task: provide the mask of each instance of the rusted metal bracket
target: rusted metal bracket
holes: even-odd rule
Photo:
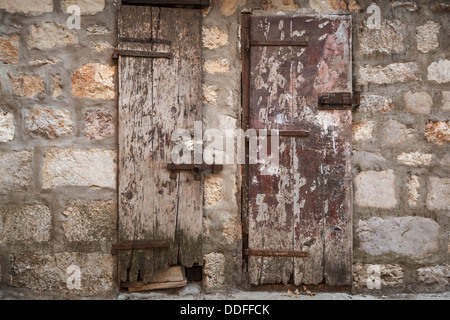
[[[219,171],[223,170],[223,165],[214,164],[210,165],[204,164],[177,164],[171,163],[167,165],[167,169],[172,171],[171,172],[170,177],[172,179],[176,179],[176,171],[179,170],[190,170],[194,176],[195,181],[196,180],[200,180],[200,175],[202,171],[213,171],[211,172]]]
[[[152,52],[136,50],[115,50],[113,53],[112,58],[114,59],[118,59],[118,56],[127,56],[138,57],[157,58],[162,58],[171,59],[173,56],[173,54],[169,52]]]
[[[166,6],[199,6],[201,7],[210,5],[210,0],[122,0],[122,4],[127,5],[145,5]]]
[[[151,240],[153,241],[138,242],[134,242],[126,243],[122,244],[112,245],[111,251],[112,255],[114,255],[120,250],[127,250],[140,249],[161,248],[169,247],[170,243],[168,240]]]
[[[305,137],[309,136],[310,132],[305,130],[276,130],[274,129],[272,133],[272,130],[267,130],[266,136],[273,136],[294,137]],[[254,136],[253,133],[257,133],[255,132],[250,132],[249,136]],[[261,134],[257,135],[256,136],[260,137],[264,135]]]
[[[319,98],[318,106],[319,110],[349,110],[360,105],[360,92],[358,91],[353,95],[349,92],[326,93],[322,94]]]
[[[250,51],[250,47],[253,46],[274,46],[278,47],[283,46],[298,46],[303,47],[308,46],[309,41],[309,37],[302,37],[296,40],[250,40],[250,36],[248,32],[246,35],[245,44],[245,50]]]
[[[257,250],[245,249],[244,252],[245,255],[250,256],[248,255],[255,256],[262,256],[281,257],[308,257],[308,252],[300,251],[283,251],[263,250]]]

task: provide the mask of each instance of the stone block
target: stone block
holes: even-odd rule
[[[105,0],[62,0],[61,3],[61,7],[63,11],[63,12],[67,12],[67,8],[72,5],[77,5],[80,9],[80,14],[83,15],[94,15],[98,13],[103,11],[105,7]]]
[[[203,276],[204,274],[203,283],[204,288],[214,288],[223,286],[225,283],[225,256],[221,253],[210,253],[204,255]]]
[[[364,171],[358,174],[355,179],[356,190],[355,195],[355,200],[358,205],[362,207],[368,207],[388,209],[395,207],[397,203],[395,188],[395,177],[393,170],[377,171],[368,170],[370,171]]]
[[[379,289],[391,288],[395,287],[399,287],[403,286],[404,282],[404,272],[403,268],[399,265],[389,264],[369,264],[355,263],[353,266],[353,282],[355,289],[378,289],[374,287],[376,281],[375,276],[379,275]]]
[[[87,139],[92,140],[96,140],[111,136],[114,134],[115,128],[112,114],[105,109],[97,108],[89,109],[84,111],[84,118],[85,122],[84,127],[84,135]]]
[[[419,80],[417,73],[419,70],[418,64],[414,62],[408,62],[404,63],[396,63],[390,64],[386,66],[361,66],[359,71],[358,84],[361,85],[366,85],[370,83],[379,84],[385,84],[400,83],[408,81],[415,81]]]
[[[52,22],[42,22],[30,26],[28,33],[28,39],[27,44],[30,49],[36,48],[42,50],[52,49],[58,47],[62,47],[64,46],[78,44],[78,37],[76,31],[68,28],[64,25]]]
[[[384,219],[379,217],[373,217],[367,220],[359,220],[356,230],[356,233],[360,243],[360,248],[369,254],[376,256],[384,254],[392,253],[414,259],[423,259],[438,252],[439,248],[439,232],[440,228],[438,223],[432,219],[414,216],[409,216],[405,217],[389,217]]]
[[[115,71],[115,67],[96,63],[88,63],[79,68],[72,76],[72,96],[76,98],[104,99],[109,100],[114,99],[115,95],[114,75]]]
[[[405,25],[400,22],[401,21],[395,20],[397,21],[388,21],[382,24],[379,29],[372,29],[364,28],[360,35],[360,48],[362,54],[383,53],[400,53],[404,51],[403,41],[403,37],[402,35],[405,31]]]
[[[438,265],[423,267],[417,269],[417,275],[419,282],[425,284],[429,284],[448,285],[450,282],[450,264],[444,264],[442,265]]]
[[[433,210],[450,210],[450,178],[430,177],[428,181],[428,186],[427,205],[428,209]]]
[[[82,186],[100,188],[116,188],[116,153],[112,150],[97,149],[55,148],[51,148],[45,152],[42,169],[42,181],[44,189],[49,189],[61,186]]]
[[[210,49],[210,50],[215,49],[228,44],[228,34],[224,31],[216,27],[208,27],[204,26],[202,32],[202,38],[203,48]]]
[[[425,130],[425,137],[427,141],[438,145],[444,145],[445,143],[450,141],[450,123],[449,119],[444,121],[431,121],[427,123]]]
[[[0,64],[17,64],[19,61],[19,37],[16,33],[15,35],[0,35]]]
[[[40,242],[49,241],[51,229],[52,215],[50,208],[43,204],[34,204],[32,205],[21,205],[0,207],[0,246],[9,243],[19,241],[31,241]]]
[[[2,173],[0,176],[0,193],[6,193],[13,191],[24,190],[31,187],[33,179],[32,176],[32,161],[33,155],[32,151],[26,150],[21,151],[5,152],[0,153],[0,168],[2,168]]]
[[[113,200],[103,200],[91,201],[73,200],[65,202],[65,208],[62,214],[64,216],[62,225],[65,237],[69,242],[80,241],[112,241],[114,237],[116,226],[116,202]]]
[[[410,91],[404,95],[405,106],[405,110],[413,113],[420,114],[429,114],[433,105],[432,97],[426,92],[422,91],[413,93]]]
[[[427,76],[429,81],[434,81],[441,84],[450,82],[450,60],[444,59],[446,60],[441,60],[433,62],[428,66],[427,71],[428,72]]]
[[[416,27],[416,33],[417,49],[423,53],[427,53],[434,50],[438,48],[439,46],[438,36],[440,28],[440,24],[430,20],[423,25]]]
[[[15,127],[14,114],[11,112],[4,110],[0,109],[0,142],[8,142],[13,140],[15,135]]]
[[[31,136],[36,137],[40,136],[47,138],[52,138],[70,136],[73,130],[73,122],[71,114],[69,111],[62,109],[33,108],[29,112],[26,118],[25,123],[26,130]]]
[[[402,163],[411,166],[421,166],[430,164],[430,163],[433,159],[433,154],[423,153],[417,151],[415,152],[411,152],[407,153],[405,152],[401,154],[397,157],[397,160]]]
[[[13,92],[16,96],[22,97],[33,98],[40,94],[44,94],[45,87],[43,79],[37,75],[30,75],[26,74],[12,75],[8,74],[12,86]]]
[[[44,13],[53,12],[53,0],[41,0],[37,1],[21,0],[0,0],[0,9],[4,9],[8,12],[14,13],[18,12],[20,13],[24,13],[28,15],[39,15]]]
[[[11,268],[11,274],[10,285],[17,287],[30,289],[37,292],[51,292],[70,293],[91,296],[89,295],[107,294],[112,292],[114,280],[113,275],[114,262],[110,254],[94,253],[64,252],[60,252],[52,254],[37,252],[22,252],[18,253],[12,253],[10,258]]]

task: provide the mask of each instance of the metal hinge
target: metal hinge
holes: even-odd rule
[[[324,93],[319,96],[318,107],[321,110],[350,110],[359,106],[360,104],[360,93],[358,90],[353,96],[352,93],[348,92]]]
[[[171,171],[170,178],[175,180],[177,176],[176,173],[177,170],[190,170],[194,176],[194,180],[200,180],[200,175],[202,171],[210,171],[212,172],[219,171],[223,170],[223,165],[214,164],[210,165],[204,164],[177,164],[171,163],[167,165],[167,169]]]

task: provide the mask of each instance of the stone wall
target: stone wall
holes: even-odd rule
[[[116,67],[111,58],[112,50],[116,43],[117,5],[115,1],[53,0],[33,1],[19,0],[15,1],[0,1],[0,81],[1,85],[0,102],[0,281],[3,288],[26,288],[35,291],[90,295],[110,295],[116,287],[115,263],[109,248],[116,237],[116,117]],[[69,29],[67,23],[71,14],[66,12],[67,5],[77,5],[81,8],[80,29]],[[79,271],[80,283],[74,281]]]
[[[26,288],[34,291],[89,295],[112,294],[116,289],[116,264],[109,251],[116,234],[117,73],[110,55],[117,42],[117,0],[44,0],[37,2],[0,0],[0,169],[0,285],[4,288]],[[353,19],[353,66],[354,86],[362,92],[361,106],[354,113],[353,169],[354,181],[354,286],[357,290],[369,290],[368,281],[379,273],[381,291],[449,290],[450,187],[449,124],[450,101],[449,4],[444,1],[409,1],[403,3],[385,0],[375,1],[381,9],[379,29],[369,29],[366,23],[371,14],[366,11],[372,0],[212,0],[212,6],[203,10],[203,98],[204,128],[232,129],[240,126],[241,108],[240,12],[245,9],[276,14],[351,14]],[[246,284],[242,253],[241,217],[239,199],[239,167],[226,165],[223,171],[205,178],[204,239],[204,287],[211,290]],[[81,29],[68,29],[66,8],[73,3],[81,8]],[[77,265],[81,274],[81,283],[76,283]]]

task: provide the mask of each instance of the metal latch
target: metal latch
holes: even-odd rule
[[[360,92],[358,91],[353,95],[349,92],[324,93],[319,97],[318,109],[322,110],[349,110],[360,105]]]
[[[213,172],[223,170],[223,165],[214,164],[210,165],[204,164],[177,164],[171,163],[167,165],[167,169],[171,171],[170,178],[175,180],[177,176],[176,173],[177,170],[190,170],[194,176],[194,180],[200,180],[201,176],[200,175],[202,171],[211,171]]]

